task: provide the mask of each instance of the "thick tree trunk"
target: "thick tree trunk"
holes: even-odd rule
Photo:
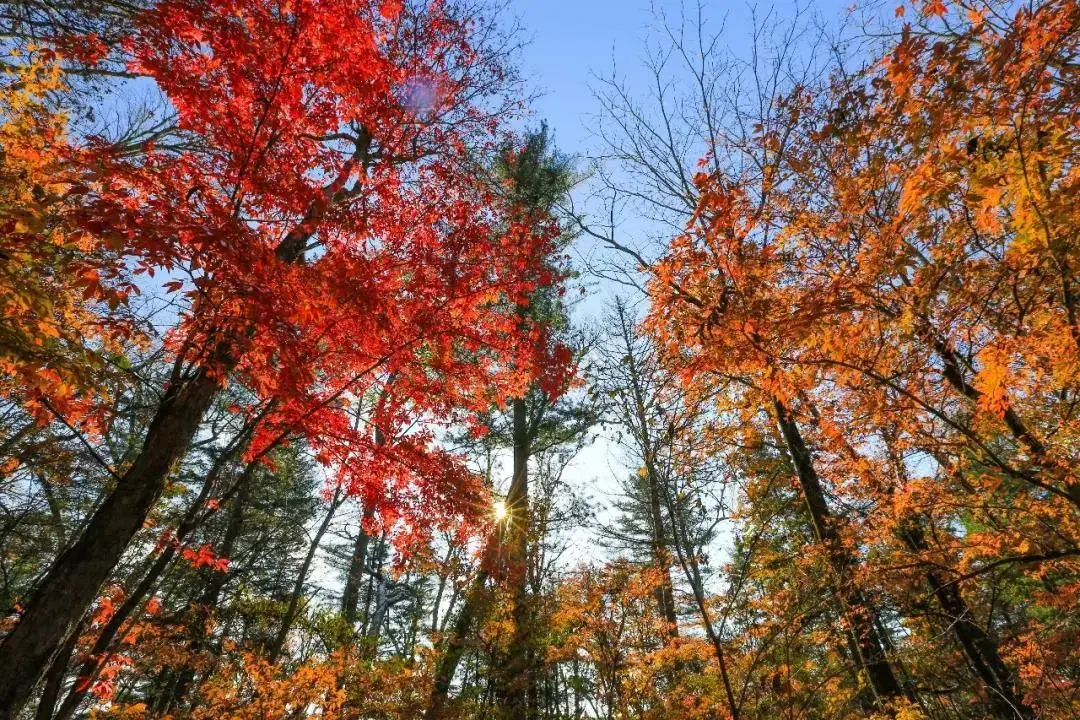
[[[787,408],[779,398],[773,398],[775,415],[797,475],[811,519],[815,537],[824,548],[834,576],[834,587],[854,636],[858,664],[867,677],[876,697],[883,703],[906,695],[887,658],[883,642],[876,631],[874,610],[852,577],[855,561],[844,547],[826,502],[824,491],[813,464],[813,460],[796,423]]]
[[[200,369],[190,381],[167,391],[150,426],[141,451],[131,466],[118,480],[114,489],[94,514],[80,538],[60,556],[31,597],[19,622],[0,646],[0,720],[10,720],[16,716],[46,669],[70,637],[80,619],[95,600],[101,587],[117,564],[163,490],[172,465],[184,454],[220,387],[218,380],[204,369]]]
[[[138,456],[91,518],[79,539],[63,552],[33,593],[17,625],[0,644],[0,688],[0,720],[11,720],[19,713],[38,681],[60,651],[142,525],[163,490],[172,466],[184,455],[221,386],[221,381],[235,366],[243,349],[224,339],[214,349],[210,364],[198,367],[189,381],[172,383],[162,398]],[[289,231],[274,251],[278,261],[289,264],[303,260],[306,246],[356,165],[367,167],[371,136],[365,132],[354,156],[305,213],[303,220]]]

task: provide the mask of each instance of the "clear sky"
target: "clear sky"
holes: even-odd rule
[[[660,18],[665,17],[670,21],[696,17],[699,0],[510,0],[509,11],[521,20],[525,37],[532,40],[525,50],[522,66],[534,87],[544,93],[535,104],[537,119],[546,119],[555,131],[561,147],[572,154],[590,150],[589,116],[596,112],[596,105],[590,89],[593,73],[609,74],[614,64],[619,75],[633,82],[646,80],[642,68],[645,44],[655,33]],[[726,47],[737,56],[748,56],[751,46],[751,7],[760,18],[771,12],[770,24],[779,26],[791,18],[797,5],[790,0],[752,3],[741,0],[701,0],[702,14],[710,28],[721,31]],[[852,0],[798,0],[803,16],[813,14],[829,25],[841,21],[852,6]],[[860,5],[879,4],[874,0],[864,0]]]
[[[571,153],[585,151],[590,143],[587,117],[597,109],[590,90],[592,72],[607,73],[616,60],[621,72],[636,70],[641,58],[638,50],[651,22],[650,0],[516,0],[512,7],[523,23],[525,35],[532,41],[525,51],[523,66],[526,73],[543,94],[536,104],[538,117],[546,119],[555,131],[561,146]]]

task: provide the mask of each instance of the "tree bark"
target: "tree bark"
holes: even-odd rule
[[[802,490],[817,541],[825,548],[827,558],[835,577],[834,587],[841,604],[845,618],[852,628],[859,667],[866,675],[879,702],[886,703],[893,699],[907,696],[887,658],[883,642],[875,629],[875,611],[852,577],[855,561],[844,547],[833,517],[828,509],[823,488],[813,464],[813,460],[795,421],[782,401],[774,396],[773,403],[776,418]]]
[[[118,479],[115,487],[90,520],[81,537],[60,556],[32,595],[18,623],[0,646],[0,665],[6,671],[0,675],[0,720],[12,720],[23,706],[43,673],[74,631],[79,620],[91,605],[163,490],[173,464],[184,454],[220,387],[218,379],[205,368],[199,368],[189,382],[171,387],[164,397],[150,426],[141,451],[129,469]]]
[[[461,610],[457,616],[450,634],[445,642],[445,648],[436,669],[431,695],[424,716],[424,720],[442,720],[445,716],[451,683],[465,651],[466,641],[478,616],[484,587],[490,576],[483,563],[466,596]],[[497,540],[493,538],[485,553],[485,560],[494,556]]]
[[[162,492],[172,467],[186,452],[228,373],[235,367],[244,350],[243,344],[251,329],[238,340],[221,339],[214,348],[209,363],[200,364],[185,383],[175,377],[158,406],[139,454],[89,521],[79,539],[60,556],[32,594],[17,625],[0,643],[0,667],[11,670],[0,675],[0,720],[12,720],[18,714],[41,677],[82,619]],[[282,263],[293,264],[303,260],[306,244],[317,230],[329,208],[342,198],[340,190],[357,165],[367,168],[372,137],[364,131],[354,153],[336,177],[310,205],[301,221],[292,227],[275,249],[275,257]]]
[[[79,667],[78,678],[85,678],[85,682],[76,683],[69,691],[53,720],[66,720],[72,716],[104,663],[115,638],[129,617],[142,606],[144,600],[152,591],[158,580],[175,558],[179,545],[206,519],[199,516],[216,483],[217,478],[224,467],[247,443],[251,433],[245,431],[244,435],[236,445],[221,456],[208,473],[198,496],[192,503],[178,525],[174,535],[176,543],[164,548],[146,571],[136,587],[126,594],[124,601],[102,629],[88,655],[88,659]],[[248,463],[240,476],[225,494],[242,493],[252,478],[258,462],[254,460]]]
[[[288,633],[297,615],[299,603],[311,564],[325,534],[334,516],[342,501],[340,489],[332,501],[326,515],[310,545],[308,552],[300,569],[290,597],[290,601],[280,629],[271,645],[266,651],[266,659],[272,664],[277,662],[284,648]]]
[[[507,540],[508,552],[506,581],[513,600],[512,615],[514,630],[508,656],[498,678],[498,699],[501,717],[505,720],[527,720],[532,672],[529,661],[529,651],[532,645],[533,633],[530,598],[527,589],[528,543],[529,525],[528,462],[530,452],[530,431],[527,405],[523,397],[513,400],[513,477],[507,499]]]
[[[989,690],[987,700],[998,720],[1031,720],[1034,716],[1033,710],[1024,704],[1016,686],[1016,676],[1001,657],[997,644],[974,619],[971,611],[956,584],[943,581],[936,571],[928,571],[926,577],[928,586],[945,615],[973,670]],[[929,549],[922,530],[912,522],[900,532],[903,541],[913,552],[921,552]]]
[[[350,629],[354,628],[358,615],[360,589],[363,581],[370,541],[370,537],[364,528],[364,522],[370,519],[373,515],[370,510],[364,509],[358,531],[358,535],[354,544],[342,597],[342,614]]]

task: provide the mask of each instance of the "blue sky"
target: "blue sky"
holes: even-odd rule
[[[614,63],[619,75],[632,82],[648,80],[642,68],[645,41],[654,36],[658,18],[663,16],[673,20],[697,15],[697,0],[511,0],[510,9],[520,20],[530,44],[525,49],[522,66],[532,85],[543,93],[535,104],[536,119],[546,119],[554,130],[561,147],[570,153],[586,153],[590,148],[588,118],[597,108],[590,90],[593,72],[610,73]],[[710,27],[723,30],[723,40],[734,55],[747,57],[751,46],[750,21],[751,3],[740,0],[702,0],[703,14]],[[800,0],[800,6],[831,24],[842,21],[852,0]],[[756,11],[760,17],[771,10],[774,25],[780,25],[792,16],[794,4],[788,0],[775,3],[758,2]]]
[[[519,20],[527,44],[519,62],[531,89],[540,94],[533,104],[532,126],[546,120],[561,151],[579,157],[578,169],[589,170],[589,160],[605,150],[595,132],[600,106],[593,91],[603,86],[596,76],[616,78],[630,89],[633,96],[649,108],[653,77],[645,64],[659,46],[667,47],[661,27],[683,27],[692,32],[697,26],[699,7],[707,35],[720,34],[719,55],[731,57],[735,62],[750,62],[754,45],[753,26],[764,26],[765,34],[783,32],[792,22],[804,27],[820,23],[832,28],[849,24],[851,0],[781,0],[773,4],[743,0],[699,0],[673,0],[508,0],[508,13]],[[621,218],[621,240],[645,235],[646,227],[631,213]],[[588,203],[592,186],[587,182],[575,192],[576,208],[595,212],[597,206]],[[812,51],[814,33],[807,32],[794,39],[800,53]],[[670,63],[678,85],[685,90],[689,80],[677,59]],[[863,6],[888,5],[905,0],[864,0]],[[686,159],[691,166],[705,150],[704,145]],[[590,298],[585,305],[599,311],[598,298]],[[579,241],[579,254],[583,246],[595,247]]]
[[[590,90],[591,73],[609,71],[614,57],[622,71],[636,69],[638,54],[635,49],[645,35],[650,21],[649,0],[519,0],[514,6],[531,41],[525,52],[524,70],[543,95],[536,104],[537,117],[545,118],[554,129],[561,145],[569,152],[581,152],[589,142],[585,116],[596,109]]]

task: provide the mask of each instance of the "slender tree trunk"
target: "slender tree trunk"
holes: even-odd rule
[[[945,615],[973,670],[987,688],[988,701],[996,717],[1000,720],[1029,720],[1035,716],[1033,710],[1024,704],[1016,688],[1016,675],[1009,668],[1002,658],[997,644],[975,620],[957,585],[942,580],[938,573],[929,570],[926,574],[928,586]],[[921,552],[929,549],[921,528],[910,522],[901,532],[901,536],[906,545],[914,552]]]
[[[709,641],[712,646],[717,660],[729,713],[732,720],[740,720],[740,705],[736,700],[729,674],[726,654],[723,647],[723,642],[712,621],[712,617],[707,604],[699,565],[694,555],[695,551],[687,539],[685,528],[681,523],[677,507],[671,497],[670,493],[664,494],[671,525],[676,556],[690,586]]]
[[[775,415],[797,475],[811,519],[815,537],[823,545],[834,576],[834,586],[846,619],[852,629],[858,654],[857,661],[869,680],[872,689],[880,702],[887,703],[892,699],[907,696],[887,658],[883,643],[876,630],[874,610],[854,580],[853,575],[855,561],[844,547],[836,526],[836,522],[828,509],[823,488],[813,464],[813,460],[796,423],[787,408],[779,398],[773,398]]]
[[[361,518],[348,570],[342,598],[342,614],[349,625],[350,631],[354,631],[357,618],[360,592],[368,557],[370,538],[363,525],[372,519],[374,514],[371,508],[363,508]],[[382,448],[386,442],[386,436],[376,419],[373,437],[376,447]],[[381,410],[384,406],[388,393],[388,384],[394,380],[392,376],[380,394],[377,410]]]
[[[666,536],[661,505],[661,479],[657,466],[657,445],[650,432],[642,374],[634,344],[633,327],[620,300],[616,306],[622,340],[626,355],[626,365],[633,397],[638,430],[638,441],[645,469],[650,508],[650,517],[652,536],[652,559],[654,567],[661,572],[662,582],[656,590],[657,603],[662,616],[667,620],[672,638],[678,635],[677,617],[674,599],[674,588],[671,576],[670,557],[666,543]]]
[[[196,604],[187,628],[191,634],[187,649],[188,662],[183,666],[177,676],[172,692],[164,694],[165,705],[161,708],[161,712],[167,712],[182,702],[195,678],[195,669],[189,660],[204,650],[208,641],[207,625],[219,604],[221,594],[229,580],[228,573],[207,569],[208,577],[202,594]],[[246,469],[237,494],[232,500],[226,531],[218,550],[220,556],[231,557],[243,529],[245,512],[251,489],[250,481],[257,462],[251,462]]]
[[[85,625],[85,616],[74,633],[71,634],[64,646],[55,658],[45,676],[44,685],[35,716],[35,720],[51,720],[57,703],[70,660],[80,633]]]
[[[436,670],[431,696],[424,716],[425,720],[439,720],[444,717],[451,684],[466,647],[466,641],[480,615],[480,609],[485,585],[490,576],[487,568],[493,566],[504,543],[509,546],[508,572],[502,573],[504,580],[511,585],[515,594],[515,636],[505,671],[499,673],[497,683],[500,693],[505,695],[504,712],[525,712],[517,705],[518,699],[509,697],[508,679],[522,676],[522,658],[516,658],[515,649],[530,641],[528,636],[519,636],[518,619],[526,604],[519,601],[526,589],[527,531],[527,465],[530,444],[527,408],[524,399],[516,399],[513,405],[513,423],[514,461],[512,481],[506,499],[507,527],[494,533],[485,548],[480,569],[464,599],[463,606],[445,643],[445,649]],[[528,632],[528,617],[522,617],[522,627]],[[515,557],[522,558],[520,563],[515,562]]]
[[[171,564],[177,553],[179,545],[206,519],[200,515],[222,469],[247,444],[248,435],[232,448],[221,456],[208,473],[198,497],[192,503],[178,525],[174,535],[176,543],[164,548],[150,566],[137,586],[126,594],[124,601],[101,630],[85,661],[79,668],[78,676],[81,680],[70,689],[53,720],[67,720],[71,718],[106,660],[114,640],[129,617],[142,607],[143,601],[152,591],[161,576]],[[244,470],[223,497],[243,492],[253,477],[259,461],[253,460],[246,465]]]
[[[358,531],[358,535],[354,543],[342,598],[342,614],[351,629],[354,628],[358,615],[360,591],[364,577],[367,560],[370,538],[364,528],[364,523],[372,518],[373,514],[370,510],[364,509]]]
[[[430,632],[433,635],[440,631],[440,627],[445,624],[445,616],[440,624],[440,615],[442,607],[442,602],[449,580],[450,564],[455,552],[454,543],[448,543],[447,554],[439,566],[439,579],[435,596],[432,605]],[[452,591],[446,613],[452,612],[455,595]]]
[[[274,640],[267,650],[266,657],[269,663],[273,664],[277,662],[284,648],[288,634],[295,620],[309,571],[315,555],[328,528],[336,512],[342,502],[341,490],[338,490],[330,505],[326,515],[310,545],[295,582],[288,607],[280,628]]]
[[[379,642],[388,607],[388,589],[387,580],[383,574],[383,566],[386,559],[387,541],[385,534],[380,537],[375,550],[377,561],[377,566],[373,568],[371,589],[369,593],[369,616],[365,620],[364,639],[361,656],[367,659],[374,659],[377,655]]]
[[[670,568],[670,557],[668,552],[661,509],[660,492],[657,478],[647,470],[647,475],[652,527],[652,565],[661,572],[661,582],[655,592],[659,609],[668,626],[667,631],[671,637],[678,637],[678,620],[674,600],[674,591]]]
[[[424,720],[442,720],[445,716],[451,683],[465,651],[466,642],[478,617],[485,584],[490,576],[483,564],[473,581],[451,631],[445,642],[445,647],[435,672],[431,695],[424,716]],[[494,537],[485,555],[493,556],[496,541]]]
[[[508,512],[506,533],[507,557],[506,583],[513,600],[512,616],[514,632],[505,664],[498,675],[496,688],[501,717],[505,720],[527,720],[528,715],[531,668],[528,659],[533,633],[530,598],[527,589],[528,543],[529,527],[528,462],[530,451],[530,431],[527,405],[525,399],[519,398],[512,402],[513,422],[513,476],[506,503]]]

